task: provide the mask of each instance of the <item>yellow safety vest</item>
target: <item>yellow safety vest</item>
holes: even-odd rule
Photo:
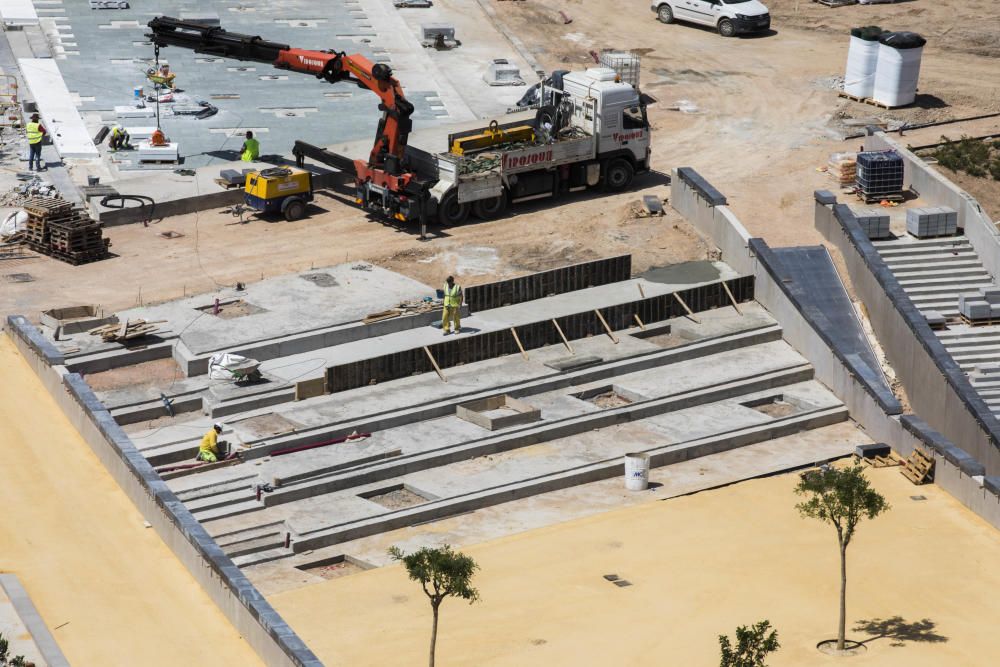
[[[446,282],[444,289],[444,306],[451,308],[460,306],[461,287],[457,284],[453,285],[450,289]]]
[[[218,435],[214,428],[205,434],[201,442],[199,449],[200,452],[210,452],[214,454],[218,454],[217,445],[217,441]]]
[[[259,150],[260,146],[258,141],[255,138],[245,139],[245,149],[241,156],[241,160],[250,162],[256,160],[259,156]]]
[[[42,141],[43,137],[43,134],[41,130],[41,124],[34,122],[29,122],[26,126],[26,131],[29,144],[36,144]]]

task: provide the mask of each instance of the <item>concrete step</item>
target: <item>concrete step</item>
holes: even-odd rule
[[[938,335],[942,342],[954,340],[976,340],[991,339],[995,338],[1000,339],[1000,328],[992,326],[984,327],[969,327],[959,330],[947,330],[939,332]]]
[[[943,253],[927,254],[929,255],[907,255],[889,258],[883,258],[887,265],[893,268],[900,267],[929,267],[937,265],[949,265],[953,263],[957,265],[968,266],[982,266],[978,256],[970,252]]]
[[[807,364],[797,364],[785,368],[725,383],[607,409],[529,425],[447,447],[405,455],[279,488],[262,497],[265,506],[269,507],[389,479],[407,474],[477,457],[508,451],[621,423],[642,419],[812,379],[814,370]]]
[[[263,509],[263,505],[254,498],[248,500],[242,500],[226,505],[203,510],[197,513],[192,512],[200,522],[205,523],[217,519],[225,518],[253,512]]]
[[[283,533],[287,530],[284,521],[275,521],[225,533],[212,534],[212,536],[221,547],[230,544],[275,533]]]
[[[270,534],[233,543],[224,546],[220,545],[227,556],[234,558],[265,551],[283,548],[285,540],[285,532],[274,532]]]
[[[971,296],[980,294],[980,288],[985,287],[992,287],[993,283],[989,281],[964,281],[960,283],[941,285],[926,285],[912,284],[904,286],[904,290],[909,296],[928,295],[942,295],[953,296],[957,299],[959,295],[964,295]]]
[[[961,242],[968,243],[968,239],[963,235],[957,235],[949,237],[926,239],[919,239],[907,236],[901,239],[883,240],[873,241],[873,245],[880,249],[887,247],[908,247],[917,248],[945,244],[955,242]]]
[[[241,568],[244,568],[286,558],[294,555],[293,550],[280,547],[261,551],[245,555],[237,556],[233,558],[234,564]]]
[[[313,428],[300,428],[293,434],[244,443],[252,447],[242,454],[245,460],[266,456],[275,450],[293,446],[321,442],[353,432],[372,432],[453,414],[456,405],[503,393],[517,397],[526,397],[560,388],[606,379],[629,373],[660,367],[668,368],[670,364],[780,340],[782,335],[781,327],[775,323],[734,333],[710,337],[667,349],[659,349],[573,371],[554,372],[532,380],[512,382],[485,390],[461,393],[443,399],[392,410],[372,412],[357,418]],[[197,454],[198,440],[187,440],[146,449],[142,452],[153,466],[159,466],[192,458]]]
[[[293,533],[292,550],[299,553],[388,531],[566,488],[623,475],[624,465],[621,456],[550,474],[460,495],[434,500],[415,506],[338,524],[297,535]],[[843,421],[848,417],[847,409],[842,406],[793,415],[766,423],[690,441],[649,449],[651,467],[659,467],[744,446]]]
[[[951,244],[931,244],[912,247],[908,244],[902,245],[878,247],[878,251],[881,256],[886,259],[902,256],[918,256],[923,255],[938,254],[942,252],[974,252],[973,247],[966,241],[964,242],[955,242]]]
[[[913,268],[904,270],[894,270],[893,272],[897,279],[901,281],[907,281],[919,279],[960,278],[964,277],[971,278],[988,274],[981,264],[964,268],[958,268],[947,266],[941,266],[937,268],[917,269]]]
[[[973,284],[992,286],[993,284],[991,277],[985,272],[972,275],[956,276],[949,272],[943,272],[939,277],[923,278],[923,277],[903,279],[900,278],[899,274],[895,274],[900,284],[905,288],[912,286],[921,287],[953,285]]]

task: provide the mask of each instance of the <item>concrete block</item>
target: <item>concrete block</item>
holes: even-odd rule
[[[816,202],[822,205],[832,205],[837,203],[837,199],[834,194],[827,190],[816,190],[814,193],[814,198]]]
[[[891,451],[891,447],[884,443],[875,443],[871,444],[858,445],[855,449],[855,454],[862,458],[873,458],[877,456],[888,456]]]
[[[430,47],[442,43],[449,48],[455,46],[459,43],[456,39],[454,25],[447,23],[427,23],[421,25],[421,42],[423,46]]]
[[[605,361],[601,358],[596,356],[572,356],[554,360],[550,362],[545,363],[545,366],[560,371],[567,371],[580,369],[599,364]]]
[[[984,299],[992,305],[995,304],[1000,304],[1000,288],[996,287],[991,287],[989,288],[980,288],[980,293]]]
[[[947,320],[940,312],[929,310],[927,311],[921,311],[929,325],[933,327],[946,325]]]
[[[140,162],[177,162],[179,159],[179,143],[171,142],[164,146],[153,146],[148,142],[140,142],[138,146],[137,157]]]
[[[505,59],[495,59],[490,63],[484,76],[486,83],[491,86],[517,86],[526,85],[521,76],[519,68]]]
[[[150,107],[137,107],[133,105],[115,105],[114,110],[115,114],[118,119],[131,118],[155,118],[155,110]]]
[[[125,127],[125,129],[129,134],[132,141],[148,141],[156,129],[156,126],[138,126],[134,127]]]
[[[89,0],[89,5],[91,10],[110,9],[129,9],[129,2],[126,0]]]
[[[456,406],[456,417],[491,431],[529,423],[541,420],[541,411],[529,404],[506,395],[499,395],[462,404]]]

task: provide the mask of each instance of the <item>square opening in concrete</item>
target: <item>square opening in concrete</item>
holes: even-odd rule
[[[635,332],[630,334],[632,337],[642,339],[654,344],[662,348],[669,348],[676,347],[691,342],[688,338],[684,337],[683,332],[679,333],[674,333],[671,325],[667,324],[666,325],[652,326],[647,327],[646,330]]]
[[[119,319],[113,313],[106,316],[102,308],[97,305],[77,305],[46,310],[41,312],[41,323],[53,329],[62,326],[62,333],[69,334],[86,331],[106,324],[117,323]]]
[[[518,425],[530,423],[541,419],[540,410],[524,402],[505,395],[498,395],[456,406],[456,417],[491,431]]]
[[[424,495],[405,484],[396,484],[383,488],[358,494],[358,496],[389,509],[402,509],[422,504],[433,498]]]
[[[781,394],[774,395],[751,400],[740,403],[745,407],[750,408],[768,416],[774,418],[786,417],[802,411],[803,407],[799,402],[792,399],[787,399]]]
[[[326,579],[333,579],[343,577],[373,568],[373,565],[346,555],[337,555],[330,557],[296,566],[296,569],[316,575]]]
[[[257,306],[242,299],[230,299],[232,300],[220,301],[218,305],[218,313],[215,312],[215,304],[198,307],[196,310],[211,314],[223,319],[232,319],[267,312],[267,309]]]
[[[607,385],[571,394],[572,397],[591,403],[603,409],[615,408],[628,405],[642,398],[613,385]]]

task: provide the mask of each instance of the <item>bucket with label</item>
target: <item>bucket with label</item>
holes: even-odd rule
[[[648,454],[644,453],[627,453],[625,456],[625,483],[626,489],[633,491],[639,491],[646,490],[648,486],[649,473],[650,467],[650,458]]]

